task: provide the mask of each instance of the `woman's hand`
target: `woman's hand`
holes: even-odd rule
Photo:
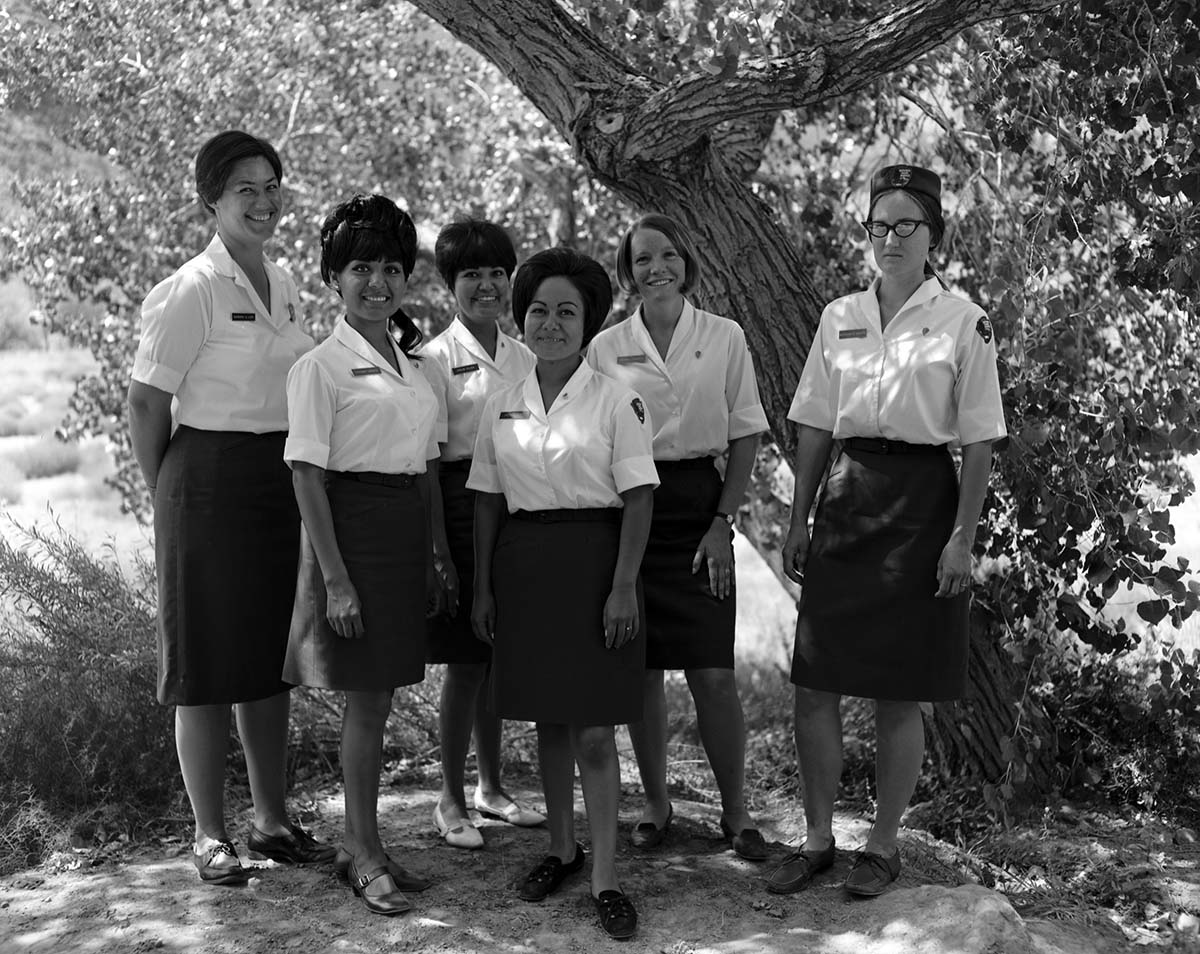
[[[797,584],[804,585],[804,573],[808,557],[810,544],[810,538],[806,521],[792,521],[782,552],[783,569],[786,576]]]
[[[701,540],[693,560],[692,569],[693,575],[699,571],[703,562],[707,561],[710,591],[721,601],[733,591],[733,561],[732,530],[723,520],[715,519]]]
[[[441,613],[445,606],[445,597],[433,557],[426,563],[425,576],[425,618],[429,619]]]
[[[952,598],[966,592],[970,587],[972,576],[972,562],[970,546],[964,535],[954,532],[944,548],[937,564],[937,574],[938,588],[935,597]]]
[[[456,617],[459,606],[459,597],[460,581],[454,563],[448,553],[440,554],[435,552],[434,563],[437,579],[437,584],[442,595],[441,607],[450,617]]]
[[[365,633],[361,613],[361,605],[355,588],[348,578],[326,583],[327,605],[327,619],[334,632],[343,639],[361,638]]]
[[[476,638],[490,645],[494,644],[495,616],[495,602],[492,594],[490,590],[482,592],[476,591],[471,612],[471,622]]]
[[[619,648],[637,636],[639,625],[639,617],[636,587],[631,584],[627,585],[614,586],[605,603],[603,618],[606,649]]]

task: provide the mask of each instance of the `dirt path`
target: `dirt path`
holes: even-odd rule
[[[844,851],[834,871],[805,893],[781,898],[765,892],[762,880],[797,834],[787,821],[764,825],[773,856],[763,867],[739,860],[719,838],[716,811],[710,806],[676,800],[676,820],[665,846],[649,854],[627,848],[627,831],[636,819],[636,795],[623,797],[619,871],[640,912],[640,934],[625,946],[611,941],[600,932],[590,900],[586,872],[567,882],[557,895],[538,905],[517,900],[513,886],[546,851],[547,833],[481,821],[487,848],[467,853],[445,847],[430,825],[434,794],[430,790],[394,790],[381,798],[380,815],[386,841],[405,864],[437,880],[433,888],[413,898],[415,911],[392,920],[369,914],[329,867],[287,868],[264,862],[244,888],[217,888],[200,885],[181,845],[132,847],[91,867],[60,871],[49,865],[0,881],[0,950],[5,954],[188,952],[227,954],[406,951],[437,952],[587,952],[612,949],[668,954],[820,952],[824,954],[907,954],[911,952],[1092,954],[1125,949],[1106,932],[1022,921],[1000,895],[975,886],[955,887],[932,851],[918,838],[906,843],[906,867],[897,887],[876,902],[852,902],[839,887],[851,861]],[[323,839],[336,840],[343,810],[339,794],[320,798],[314,830]],[[839,818],[837,838],[847,849],[861,843],[867,828],[862,820]],[[540,806],[539,793],[525,790],[518,797]]]

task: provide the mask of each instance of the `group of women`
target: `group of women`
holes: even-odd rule
[[[451,847],[483,848],[465,798],[465,762],[473,735],[479,775],[471,804],[482,816],[550,830],[549,850],[516,887],[521,899],[541,902],[586,863],[574,826],[574,773],[578,765],[591,844],[591,892],[602,928],[615,939],[634,936],[638,915],[616,872],[619,778],[614,726],[628,724],[646,799],[630,840],[640,850],[661,844],[674,818],[666,781],[665,669],[684,670],[722,802],[721,831],[740,857],[763,862],[770,852],[744,802],[744,724],[734,681],[733,523],[766,422],[744,333],[735,322],[695,307],[700,260],[685,229],[662,215],[637,220],[618,246],[616,273],[622,290],[641,299],[634,315],[604,330],[613,290],[604,266],[566,247],[537,252],[520,265],[508,234],[497,224],[461,218],[440,231],[434,257],[458,310],[448,329],[427,344],[401,305],[418,250],[413,220],[386,197],[357,195],[334,208],[321,227],[321,276],[345,308],[330,336],[316,347],[301,326],[295,285],[263,252],[281,213],[281,161],[270,143],[236,130],[212,137],[196,156],[196,190],[217,231],[210,245],[149,294],[129,395],[134,450],[153,498],[159,599],[160,702],[175,705],[178,757],[195,818],[194,864],[204,882],[239,885],[249,877],[225,826],[223,789],[231,707],[245,751],[254,809],[249,854],[287,863],[332,862],[370,912],[399,915],[430,882],[388,856],[376,814],[383,734],[395,688],[421,681],[427,663],[446,664],[440,723],[443,782],[432,823]],[[943,231],[938,177],[915,166],[890,166],[874,176],[867,222],[880,275],[869,290],[836,301],[825,310],[788,417],[800,426],[792,520],[783,554],[787,573],[803,585],[792,676],[807,837],[767,878],[768,891],[796,892],[835,861],[831,814],[841,765],[840,695],[876,699],[878,815],[844,885],[855,895],[878,895],[901,870],[895,835],[924,754],[919,701],[955,698],[964,688],[971,549],[989,472],[991,442],[1005,435],[990,324],[979,308],[946,292],[927,262]],[[286,816],[284,778],[289,688],[300,684],[345,692],[341,748],[346,808],[341,848],[322,844]],[[505,718],[535,722],[546,816],[514,801],[500,782],[500,728]],[[810,542],[808,519],[836,439],[843,443],[819,502]],[[500,330],[510,306],[523,343]],[[963,446],[957,474],[947,444]]]

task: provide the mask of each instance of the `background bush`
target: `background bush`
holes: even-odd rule
[[[75,472],[79,468],[81,456],[79,446],[75,443],[70,443],[51,437],[43,437],[5,456],[22,473],[25,479],[41,479]]]

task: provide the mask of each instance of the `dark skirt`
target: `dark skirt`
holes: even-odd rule
[[[646,662],[647,669],[733,668],[736,613],[736,589],[722,601],[710,592],[708,566],[703,563],[697,573],[692,573],[692,563],[701,539],[711,526],[723,485],[710,457],[678,461],[655,461],[661,484],[655,489],[653,519],[641,570],[648,628]]]
[[[390,486],[347,479],[330,474],[327,489],[337,542],[351,581],[359,597],[365,633],[361,638],[340,638],[326,619],[327,599],[323,576],[306,531],[302,537],[301,556],[291,631],[283,677],[294,684],[341,690],[385,690],[421,682],[424,676],[427,538],[425,505],[415,479],[410,479],[402,486]]]
[[[936,599],[938,561],[952,530],[958,502],[958,482],[950,454],[880,454],[845,448],[833,466],[817,511],[799,611],[791,681],[798,686],[879,700],[938,701],[960,698],[966,685],[969,595]]]
[[[286,433],[217,432],[179,426],[171,438],[159,470],[154,517],[158,602],[158,701],[185,706],[247,702],[267,698],[291,688],[280,678],[295,588],[300,522],[289,470],[283,460]]]
[[[456,617],[442,611],[429,622],[429,638],[426,653],[426,663],[485,663],[491,660],[491,647],[475,637],[470,618],[474,579],[474,561],[473,538],[475,492],[466,488],[470,467],[470,460],[443,463],[439,468],[445,527],[451,556],[459,578],[459,607]]]
[[[636,637],[617,650],[604,647],[603,610],[610,592],[619,544],[621,510],[590,511],[591,519],[577,519],[579,511],[549,511],[544,523],[510,515],[500,532],[493,558],[493,582],[496,605],[496,622],[491,689],[492,708],[500,718],[577,725],[617,725],[641,720],[645,646],[644,625]]]

